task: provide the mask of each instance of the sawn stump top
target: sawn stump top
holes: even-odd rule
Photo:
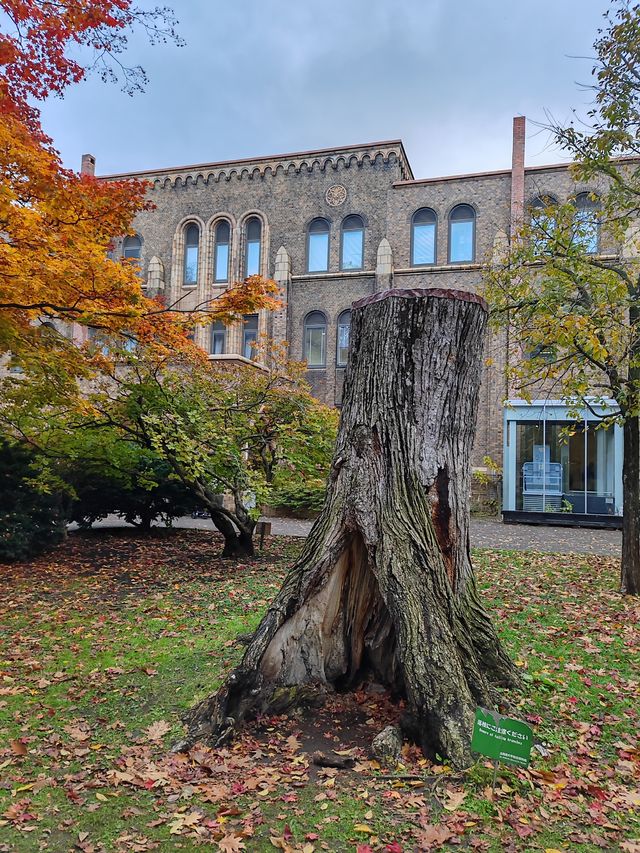
[[[487,312],[488,306],[485,300],[477,294],[468,291],[456,289],[432,288],[415,288],[413,289],[391,289],[379,292],[369,296],[359,299],[353,303],[352,308],[357,309],[383,300],[390,297],[409,298],[423,298],[430,297],[446,299],[453,299],[478,304]]]

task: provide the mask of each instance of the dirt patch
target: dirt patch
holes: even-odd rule
[[[239,733],[239,739],[249,738],[264,749],[264,758],[268,762],[272,753],[279,753],[284,742],[294,747],[309,760],[308,773],[310,781],[327,774],[327,770],[313,763],[312,756],[319,752],[330,758],[353,758],[354,767],[329,772],[352,774],[359,772],[358,763],[372,759],[371,744],[373,739],[385,726],[397,724],[403,710],[403,702],[395,703],[385,690],[374,684],[365,684],[356,692],[330,694],[323,705],[319,707],[301,709],[287,715],[258,719],[246,725]]]

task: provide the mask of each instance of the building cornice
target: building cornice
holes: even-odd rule
[[[115,180],[138,179],[151,181],[155,187],[186,186],[201,181],[205,183],[245,179],[263,179],[269,174],[274,175],[281,171],[283,174],[334,170],[378,162],[397,162],[404,180],[413,180],[413,173],[401,139],[378,142],[292,153],[191,165],[100,176],[101,180]]]

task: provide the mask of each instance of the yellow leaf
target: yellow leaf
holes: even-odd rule
[[[361,833],[367,834],[371,834],[375,831],[371,827],[366,824],[359,823],[354,826],[354,831]]]

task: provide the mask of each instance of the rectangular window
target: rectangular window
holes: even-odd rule
[[[435,243],[436,229],[435,224],[427,223],[429,224],[416,224],[413,228],[413,252],[412,265],[426,265],[435,263]]]
[[[329,237],[329,233],[310,233],[308,239],[308,272],[319,272],[328,270]]]
[[[194,285],[197,283],[198,261],[198,245],[194,246],[187,246],[185,250],[185,266],[184,285]]]
[[[473,262],[473,243],[474,223],[471,221],[454,222],[450,222],[450,262],[454,263],[469,262]]]
[[[307,354],[307,363],[309,367],[314,367],[325,366],[325,345],[326,333],[324,329],[320,328],[307,328],[306,333],[305,350]]]
[[[355,270],[362,269],[363,265],[363,244],[364,232],[361,230],[344,230],[342,236],[342,270]]]
[[[258,275],[260,272],[260,241],[251,241],[247,243],[246,260],[246,276]]]
[[[228,279],[229,255],[229,244],[216,244],[215,261],[215,282],[226,282]]]

